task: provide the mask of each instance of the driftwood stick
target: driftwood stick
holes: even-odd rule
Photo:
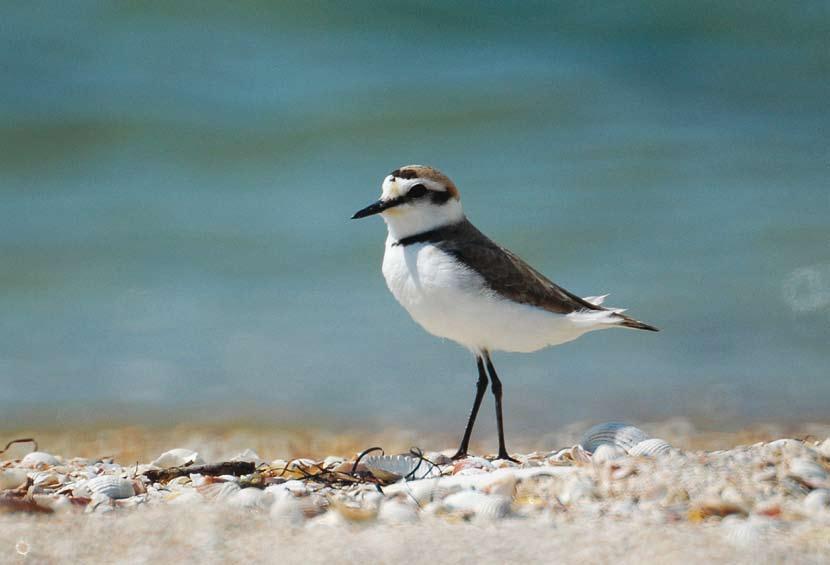
[[[221,475],[232,475],[236,476],[249,474],[255,472],[256,466],[253,462],[237,461],[232,461],[213,464],[195,465],[176,467],[160,470],[148,470],[143,474],[153,482],[165,482],[177,477],[192,474],[198,474],[214,476]]]

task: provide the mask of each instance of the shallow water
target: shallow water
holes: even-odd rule
[[[464,349],[424,334],[387,293],[379,269],[385,230],[379,219],[351,222],[349,215],[375,198],[386,172],[410,161],[433,164],[451,175],[461,189],[468,215],[478,226],[568,288],[583,295],[611,292],[609,302],[663,329],[662,333],[604,332],[534,355],[497,355],[512,434],[534,434],[575,419],[657,419],[680,415],[715,426],[767,419],[828,420],[830,344],[830,222],[827,3],[805,2],[797,10],[772,2],[680,8],[642,2],[618,7],[466,5],[286,6],[203,3],[197,11],[169,2],[154,8],[91,3],[7,5],[0,31],[8,48],[0,50],[0,200],[0,422],[58,424],[101,419],[250,420],[461,428],[473,392],[474,364]],[[492,430],[488,405],[480,425]]]

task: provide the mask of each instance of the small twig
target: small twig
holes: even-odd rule
[[[372,447],[365,450],[359,454],[354,463],[351,471],[351,475],[354,476],[357,470],[357,468],[361,460],[368,454],[374,451],[380,451],[382,456],[384,454],[384,450],[380,447]]]
[[[34,448],[33,451],[38,451],[38,444],[34,438],[23,438],[17,439],[8,442],[3,450],[0,450],[0,456],[4,453],[9,449],[11,445],[18,443],[32,443]]]
[[[192,474],[198,474],[214,476],[221,475],[232,475],[237,476],[249,474],[254,472],[256,468],[255,463],[243,461],[232,461],[214,464],[196,465],[177,467],[160,470],[150,469],[143,474],[153,482],[165,482],[177,477]]]

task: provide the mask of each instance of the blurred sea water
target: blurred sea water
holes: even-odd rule
[[[0,27],[0,318],[0,425],[67,425],[87,421],[224,420],[461,429],[474,387],[474,364],[466,350],[423,333],[389,295],[379,270],[385,229],[380,220],[349,222],[350,214],[376,198],[384,174],[411,162],[435,165],[456,180],[470,220],[568,289],[583,295],[612,293],[607,302],[663,329],[662,333],[602,332],[532,355],[498,355],[495,360],[505,382],[508,434],[536,434],[574,420],[689,418],[705,426],[737,425],[760,420],[830,420],[830,381],[830,4],[762,2],[669,4],[639,1],[592,6],[579,3],[178,3],[6,2]],[[489,413],[479,425],[492,431]]]

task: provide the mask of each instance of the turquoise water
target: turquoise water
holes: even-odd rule
[[[829,419],[830,375],[830,9],[827,2],[694,3],[685,9],[647,1],[601,7],[570,3],[483,3],[233,4],[5,3],[2,21],[0,116],[0,424],[62,424],[101,419],[316,421],[329,426],[368,425],[460,429],[472,399],[474,362],[462,348],[426,335],[388,295],[379,269],[385,228],[379,219],[351,222],[349,215],[376,198],[383,175],[411,161],[439,166],[457,182],[470,220],[561,284],[582,295],[612,293],[608,302],[664,329],[658,334],[628,331],[601,332],[533,355],[498,355],[495,360],[504,381],[509,434],[538,434],[571,420],[658,419],[681,416],[715,427],[765,420]],[[489,402],[480,425],[492,432]]]

